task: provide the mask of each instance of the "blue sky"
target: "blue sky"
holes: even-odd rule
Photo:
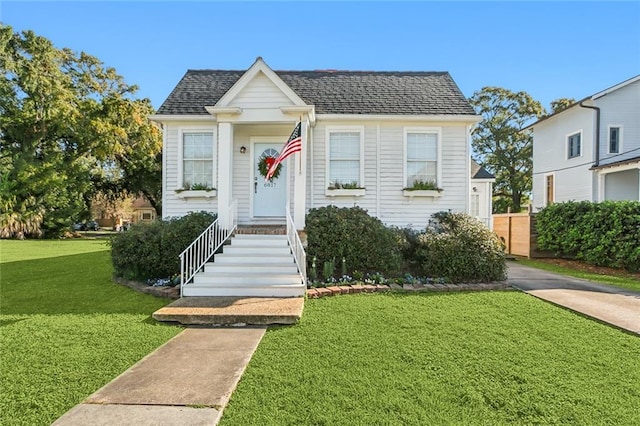
[[[467,97],[484,86],[499,86],[515,91],[525,90],[547,107],[552,100],[561,97],[582,98],[640,74],[640,2],[269,2],[166,2],[162,1],[112,2],[73,1],[69,2],[0,0],[0,20],[18,31],[29,29],[51,40],[55,45],[89,53],[116,69],[128,83],[140,86],[138,97],[149,97],[157,109],[187,69],[247,69],[259,55],[274,69],[303,70],[315,69],[449,71]]]

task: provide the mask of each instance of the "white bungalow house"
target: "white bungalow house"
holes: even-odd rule
[[[491,206],[471,195],[491,188],[486,175],[471,184],[470,132],[480,119],[447,72],[275,71],[258,57],[247,71],[209,70],[189,70],[152,118],[163,127],[163,216],[168,217],[204,210],[218,213],[218,229],[232,230],[238,225],[288,225],[288,237],[236,235],[211,264],[202,265],[209,257],[193,261],[185,253],[182,295],[221,295],[292,296],[304,294],[304,253],[295,231],[305,229],[305,216],[309,209],[328,205],[361,207],[388,225],[424,227],[432,213],[445,210],[468,212],[472,210],[480,217],[490,217]],[[269,182],[264,179],[265,158],[277,156],[299,120],[302,124],[302,150],[284,161],[278,177]],[[416,181],[426,184],[428,189],[412,190]],[[292,254],[300,268],[293,268]],[[267,279],[266,273],[275,273],[273,280]]]
[[[575,201],[640,200],[640,75],[632,78],[581,100],[561,111],[543,118],[528,127],[533,130],[533,208],[539,209],[554,202]]]

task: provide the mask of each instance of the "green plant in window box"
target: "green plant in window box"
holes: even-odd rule
[[[413,185],[409,187],[403,189],[408,191],[423,190],[434,190],[439,192],[443,191],[443,189],[438,187],[435,181],[430,181],[414,180]]]
[[[339,181],[333,181],[335,182],[331,182],[328,188],[329,190],[344,189],[365,189],[364,187],[360,187],[357,181],[353,181],[349,183],[343,183]]]
[[[212,191],[217,189],[209,186],[205,183],[195,183],[193,184],[185,183],[185,185],[181,188],[175,190],[175,192],[179,193],[185,191],[193,190],[194,191]]]

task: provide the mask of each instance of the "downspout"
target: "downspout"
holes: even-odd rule
[[[585,108],[592,109],[596,111],[596,125],[595,148],[595,161],[593,166],[596,167],[599,165],[600,153],[600,116],[601,112],[599,107],[594,106],[584,105],[585,100],[579,102],[579,106]]]

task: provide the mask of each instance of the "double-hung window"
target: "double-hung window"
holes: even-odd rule
[[[579,133],[572,134],[567,137],[568,158],[570,159],[581,156],[581,133],[577,132]]]
[[[182,184],[184,189],[201,189],[214,187],[214,133],[211,131],[182,131]]]
[[[406,162],[405,185],[408,188],[412,188],[417,183],[425,184],[429,183],[436,187],[440,187],[440,166],[439,162],[440,140],[440,129],[410,130],[405,130],[405,156]]]
[[[620,153],[621,137],[621,127],[617,126],[609,127],[609,154],[615,154]]]
[[[327,175],[329,187],[345,187],[351,189],[363,187],[363,168],[362,155],[363,151],[362,138],[363,132],[361,128],[327,129],[328,149],[327,155],[328,159]]]

